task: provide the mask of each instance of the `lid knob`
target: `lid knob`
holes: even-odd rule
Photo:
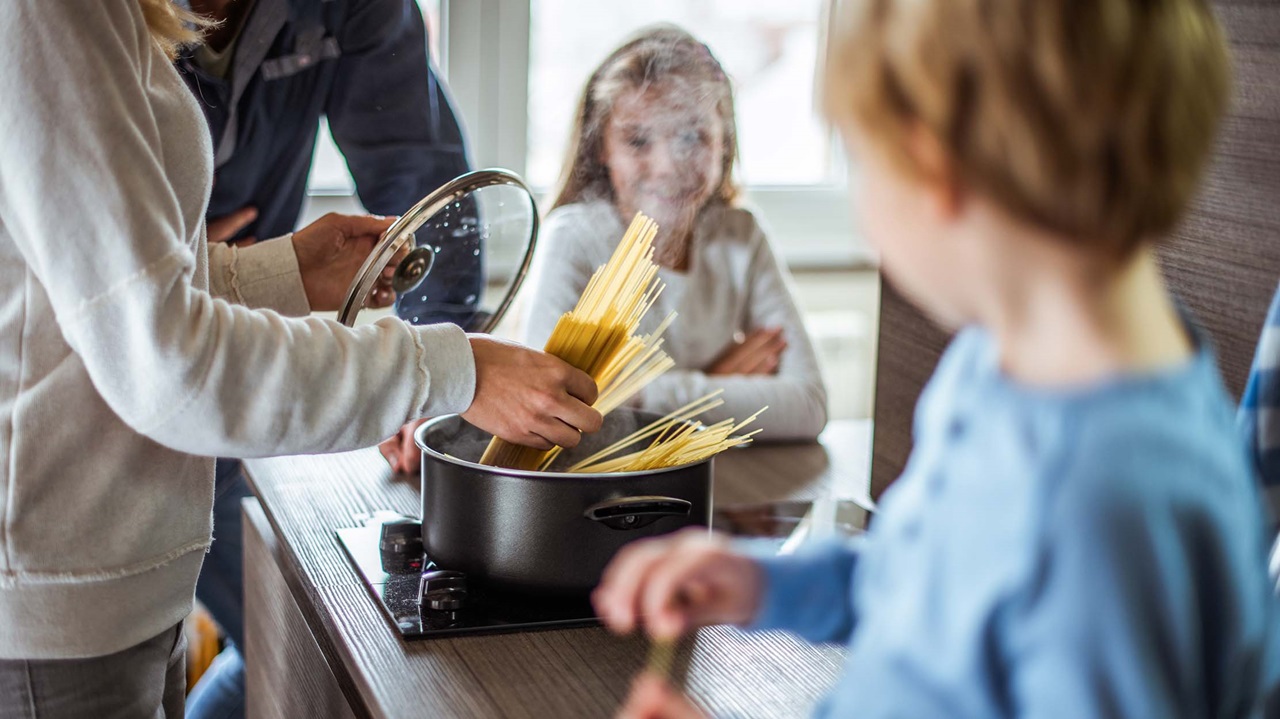
[[[434,266],[436,254],[432,247],[422,246],[411,251],[397,266],[392,279],[392,287],[398,293],[410,292],[420,286]]]

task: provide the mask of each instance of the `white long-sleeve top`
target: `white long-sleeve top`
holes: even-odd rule
[[[790,288],[790,276],[777,259],[759,223],[748,210],[711,203],[700,214],[694,230],[686,273],[660,268],[658,275],[666,287],[641,324],[640,332],[651,332],[673,310],[679,315],[666,334],[664,347],[677,366],[651,383],[638,396],[638,406],[665,414],[718,389],[723,389],[724,406],[703,414],[703,420],[744,419],[766,405],[770,408],[757,421],[761,440],[811,440],[818,436],[827,420],[826,393],[816,356]],[[573,308],[597,267],[607,262],[626,230],[613,205],[602,201],[566,205],[551,212],[544,222],[526,290],[524,340],[532,346],[544,346],[560,316]],[[732,344],[736,333],[781,326],[788,345],[781,356],[777,374],[765,376],[712,376],[703,372]]]
[[[394,319],[355,329],[314,318],[294,319],[227,303],[206,291],[212,273],[216,289],[240,303],[306,312],[291,245],[286,238],[247,250],[217,248],[209,265],[203,220],[213,168],[209,134],[194,99],[162,52],[151,41],[135,0],[5,0],[0,3],[0,394],[0,658],[66,658],[106,655],[147,639],[178,623],[191,609],[195,579],[209,539],[214,456],[245,457],[352,449],[377,443],[412,417],[466,410],[474,394],[474,362],[465,333],[453,326],[414,328]]]

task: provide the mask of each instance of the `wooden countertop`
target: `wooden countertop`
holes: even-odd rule
[[[357,716],[600,717],[613,714],[646,656],[647,643],[636,637],[619,638],[597,628],[562,630],[404,642],[392,630],[336,540],[333,530],[355,525],[354,515],[383,509],[416,516],[420,508],[417,477],[393,476],[375,449],[340,454],[247,460],[247,472],[275,537],[280,572],[347,701]],[[687,691],[707,710],[717,716],[806,716],[838,675],[844,657],[842,648],[811,646],[782,633],[748,635],[729,627],[706,628],[682,642],[678,661],[687,667]],[[714,493],[717,506],[828,497],[868,501],[871,427],[868,421],[832,422],[818,444],[761,446],[727,452],[717,458]]]

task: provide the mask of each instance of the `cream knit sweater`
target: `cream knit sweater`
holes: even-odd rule
[[[208,285],[237,302],[301,314],[307,309],[288,238],[243,251],[218,248],[208,263],[203,218],[211,180],[211,148],[203,118],[177,73],[151,40],[135,0],[3,0],[0,4],[0,658],[65,658],[105,655],[143,641],[180,621],[191,608],[195,580],[210,533],[214,456],[252,456],[345,450],[374,444],[412,417],[466,410],[474,395],[474,362],[466,336],[455,327],[414,328],[394,319],[353,330],[320,319],[290,319],[276,312],[250,310],[210,296]]]

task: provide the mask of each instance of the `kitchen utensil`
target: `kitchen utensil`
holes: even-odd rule
[[[531,192],[519,176],[501,168],[470,172],[443,185],[407,210],[382,236],[354,278],[337,320],[351,327],[383,274],[390,274],[391,285],[397,292],[396,313],[411,324],[455,323],[471,332],[491,332],[505,315],[528,270],[537,238],[538,212]]]
[[[636,539],[667,533],[688,526],[709,526],[713,459],[652,471],[603,474],[527,471],[488,466],[476,463],[491,436],[452,415],[425,422],[414,435],[421,454],[423,540],[426,553],[440,566],[466,573],[470,581],[501,591],[583,596],[596,586],[606,564],[621,546]],[[579,447],[565,452],[552,469],[569,465],[658,418],[658,414],[621,407],[609,415],[602,431],[584,437]]]

